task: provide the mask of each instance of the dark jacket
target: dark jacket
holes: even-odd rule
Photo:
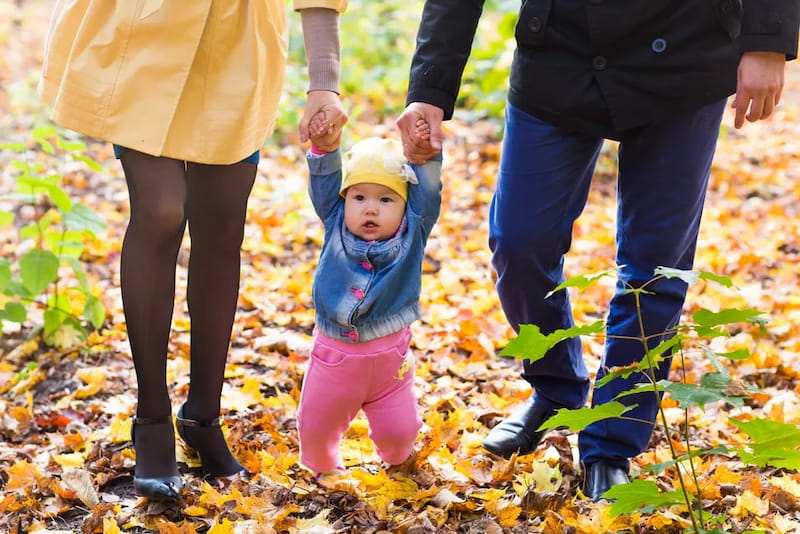
[[[796,58],[800,15],[800,0],[523,0],[516,29],[517,46],[510,76],[509,102],[554,125],[616,139],[621,132],[659,120],[681,111],[693,109],[731,95],[736,89],[737,68],[741,53],[749,51],[771,51],[784,53],[788,60]],[[452,116],[462,74],[482,9],[484,0],[426,0],[411,69],[408,102],[426,102],[443,108],[446,120]]]

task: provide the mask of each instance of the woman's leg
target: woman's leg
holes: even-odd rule
[[[240,274],[240,252],[244,231],[247,203],[256,175],[256,165],[244,162],[231,165],[207,165],[187,163],[188,187],[186,208],[191,242],[188,278],[188,304],[191,321],[191,369],[190,386],[187,401],[183,408],[182,417],[197,421],[209,421],[219,416],[220,400],[231,333],[238,297]],[[204,458],[204,470],[211,459],[217,466],[208,468],[221,474],[240,468],[230,454],[221,432],[203,431],[203,427],[192,427],[186,437]],[[202,448],[192,440],[192,434],[202,443]]]
[[[173,159],[155,157],[131,150],[126,152],[121,159],[128,187],[131,210],[130,220],[123,243],[121,259],[121,285],[124,311],[138,385],[137,417],[144,419],[168,418],[171,414],[171,405],[166,383],[166,355],[174,301],[176,261],[185,227],[184,205],[186,197],[186,179],[184,163]],[[174,436],[171,425],[138,425],[136,432],[136,476],[144,478],[168,476],[177,474],[174,450]]]

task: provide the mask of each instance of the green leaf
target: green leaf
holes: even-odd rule
[[[672,385],[671,380],[660,380],[654,384],[651,382],[643,382],[635,384],[634,386],[622,391],[615,396],[615,400],[634,395],[646,393],[653,394],[657,391],[661,392],[666,391],[668,387]]]
[[[528,360],[534,362],[542,358],[549,349],[565,339],[582,335],[587,335],[602,332],[605,322],[601,320],[589,325],[574,326],[568,329],[559,329],[547,335],[542,334],[538,326],[534,325],[520,325],[520,330],[518,335],[510,340],[507,346],[500,352],[500,356],[511,356],[515,358]]]
[[[48,308],[44,313],[44,332],[46,336],[54,333],[59,328],[68,315],[56,308]]]
[[[753,357],[749,350],[744,349],[739,350],[725,353],[717,353],[718,356],[734,360],[744,360]]]
[[[714,372],[716,373],[706,373],[701,378],[700,385],[704,387],[721,391],[728,387],[731,381],[730,375],[726,373]]]
[[[75,160],[83,162],[89,169],[96,171],[102,171],[102,166],[98,163],[89,157],[85,155],[73,153],[71,156]],[[82,145],[84,143],[79,143]]]
[[[549,297],[553,294],[563,289],[570,287],[575,287],[582,291],[599,279],[606,276],[610,276],[624,266],[620,266],[598,273],[587,275],[580,275],[569,278],[560,284],[554,289],[545,295],[545,299]]]
[[[739,455],[744,462],[763,467],[769,465],[780,468],[795,469],[800,469],[800,451],[797,450],[800,445],[800,428],[796,425],[761,419],[756,419],[749,421],[740,421],[732,418],[728,420],[750,437],[751,441],[747,445],[751,452],[740,450]]]
[[[24,322],[27,317],[27,312],[24,306],[18,302],[7,302],[3,309],[0,312],[0,319],[20,323]]]
[[[0,226],[4,226],[12,223],[14,219],[14,215],[13,212],[5,211],[0,211]]]
[[[68,212],[72,207],[72,201],[64,190],[58,184],[46,184],[44,187],[50,200],[54,203],[61,212]]]
[[[8,260],[4,258],[0,258],[0,293],[4,292],[9,286],[12,280],[12,276],[10,264]]]
[[[557,410],[555,415],[551,417],[540,426],[538,430],[560,427],[566,427],[573,431],[578,431],[597,421],[610,418],[617,418],[626,412],[635,408],[635,405],[627,406],[617,402],[609,402],[598,406],[573,409],[562,408]]]
[[[704,353],[711,362],[717,372],[725,375],[731,377],[727,369],[721,362],[718,357],[717,353],[709,347],[705,345],[700,346],[702,352]]]
[[[39,144],[43,151],[49,154],[54,154],[55,150],[53,146],[49,141],[48,138],[54,137],[58,137],[58,132],[53,126],[37,126],[32,130],[31,135],[34,141]]]
[[[699,271],[699,277],[704,280],[708,280],[713,281],[727,288],[731,288],[735,286],[732,281],[729,277],[723,275],[719,275],[706,271]]]
[[[89,296],[84,309],[83,316],[89,320],[94,327],[96,329],[100,328],[105,320],[106,311],[100,300],[94,296]]]
[[[85,294],[89,295],[89,287],[83,265],[77,258],[66,256],[62,256],[60,260],[72,267],[75,276],[79,283],[81,288]]]
[[[94,211],[82,204],[74,204],[71,211],[64,214],[64,223],[66,227],[72,230],[89,232],[93,237],[104,230],[106,226],[104,222]]]
[[[54,231],[48,231],[45,235],[45,241],[50,249],[62,258],[68,257],[79,258],[86,247],[84,246],[82,233],[75,231]]]
[[[608,373],[596,381],[596,387],[600,387],[617,378],[627,378],[634,373],[639,372],[644,372],[650,369],[655,368],[666,359],[665,353],[672,354],[674,347],[680,344],[686,337],[682,335],[675,335],[663,341],[648,351],[641,361],[632,364],[628,366],[611,368]]]
[[[699,277],[699,272],[692,270],[686,270],[664,267],[657,267],[654,271],[655,275],[670,279],[673,278],[677,278],[685,282],[690,286],[695,284]]]
[[[27,145],[23,143],[2,143],[0,146],[0,150],[7,150],[19,153],[23,153],[27,151]]]
[[[665,388],[670,394],[675,399],[679,402],[682,408],[686,408],[692,406],[698,406],[703,409],[706,404],[722,400],[727,400],[733,402],[735,398],[728,397],[720,390],[698,385],[682,383],[672,383]]]
[[[613,516],[630,513],[639,510],[645,513],[649,513],[660,507],[664,507],[683,503],[683,496],[679,490],[661,493],[653,480],[641,480],[637,479],[629,483],[614,486],[604,493],[603,497],[614,500],[609,508],[609,512]]]
[[[20,278],[24,287],[29,290],[31,294],[37,295],[46,289],[48,285],[57,279],[59,260],[52,252],[38,249],[34,249],[25,254],[19,261]]]
[[[710,327],[742,322],[748,322],[763,314],[761,311],[749,309],[726,309],[719,312],[712,312],[705,309],[701,309],[693,314],[692,318],[697,325],[705,327]]]

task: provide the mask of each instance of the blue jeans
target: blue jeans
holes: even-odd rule
[[[251,163],[257,165],[260,161],[260,153],[261,152],[257,151],[252,154],[238,163]],[[124,153],[130,150],[129,148],[114,144],[113,145],[113,150],[116,158],[120,159]]]
[[[537,324],[545,334],[574,324],[566,290],[545,298],[546,294],[563,281],[564,254],[570,249],[573,224],[586,204],[592,176],[604,139],[555,127],[508,104],[502,156],[496,191],[490,207],[490,244],[492,261],[498,275],[497,290],[507,319],[516,330],[522,324]],[[641,336],[633,296],[624,291],[629,286],[638,287],[652,278],[656,266],[691,269],[711,165],[725,104],[724,100],[624,134],[619,145],[616,242],[619,273],[606,324],[607,336],[599,376],[608,368],[642,360],[644,353],[641,341],[616,339],[611,336]],[[620,401],[639,406],[625,415],[642,421],[609,419],[589,425],[579,436],[580,460],[586,464],[602,460],[628,467],[628,459],[645,451],[652,433],[657,407],[654,393],[626,397]],[[537,401],[558,407],[582,408],[591,388],[578,337],[557,344],[538,362],[525,361],[522,377],[534,387]],[[688,286],[677,278],[650,285],[641,302],[644,326],[647,334],[663,333],[678,323]],[[626,380],[619,379],[593,391],[593,404],[606,403],[644,378],[635,375]],[[669,360],[656,371],[659,379],[668,376]],[[650,344],[654,347],[662,338],[653,338]]]

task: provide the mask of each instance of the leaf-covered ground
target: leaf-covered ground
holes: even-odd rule
[[[0,529],[4,532],[251,532],[370,532],[449,533],[678,532],[686,525],[675,510],[611,518],[607,503],[595,504],[579,495],[575,436],[565,431],[551,432],[535,454],[507,461],[486,454],[479,445],[489,429],[531,392],[518,375],[519,363],[495,356],[511,337],[495,294],[487,244],[487,215],[499,154],[495,128],[487,124],[450,123],[445,156],[443,210],[428,247],[422,298],[423,318],[414,327],[413,347],[418,357],[417,386],[424,426],[413,461],[387,472],[374,453],[364,418],[356,419],[342,444],[349,474],[327,488],[298,466],[295,414],[313,321],[310,287],[323,231],[306,197],[303,147],[267,145],[250,205],[243,256],[241,298],[233,335],[223,400],[227,437],[250,475],[231,482],[211,484],[198,478],[195,459],[178,450],[187,490],[176,504],[147,503],[132,492],[134,456],[130,441],[130,416],[135,412],[135,382],[121,306],[118,275],[119,253],[127,216],[125,181],[108,145],[90,143],[91,153],[106,169],[98,174],[78,166],[62,168],[70,195],[95,209],[108,222],[108,232],[91,245],[86,268],[109,313],[104,327],[74,350],[54,350],[42,345],[27,326],[7,329],[0,343]],[[727,422],[729,417],[799,423],[798,370],[800,363],[800,126],[800,65],[790,65],[787,94],[775,119],[734,131],[727,113],[715,163],[699,245],[696,267],[731,277],[738,292],[701,284],[691,287],[686,311],[751,306],[769,315],[766,332],[743,327],[717,343],[720,350],[749,349],[754,357],[732,366],[738,379],[761,388],[740,407],[718,403],[692,415],[691,436],[695,445],[739,444],[745,439]],[[722,525],[730,531],[800,532],[800,475],[783,470],[747,467],[722,455],[696,461],[703,497],[710,511],[729,516]],[[37,1],[21,12],[9,1],[0,6],[0,138],[22,139],[42,114],[32,87],[38,72],[46,11]],[[603,153],[587,208],[576,225],[567,274],[597,273],[613,266],[615,147],[610,143]],[[174,405],[178,406],[187,392],[189,324],[184,299],[189,242],[181,255],[169,369]],[[574,309],[578,324],[603,318],[613,282],[605,279],[576,297]],[[634,469],[668,459],[665,435],[657,431],[651,451],[634,461]],[[348,139],[392,132],[392,127],[352,121]],[[711,369],[705,359],[690,354],[684,364],[692,382]],[[584,339],[587,364],[596,369],[603,339]],[[11,155],[0,153],[0,194],[9,193],[14,174],[4,168]],[[13,232],[2,232],[0,242],[4,258],[17,254]],[[675,489],[674,470],[657,476],[642,473],[665,489]],[[667,400],[669,418],[679,422],[680,411]]]

